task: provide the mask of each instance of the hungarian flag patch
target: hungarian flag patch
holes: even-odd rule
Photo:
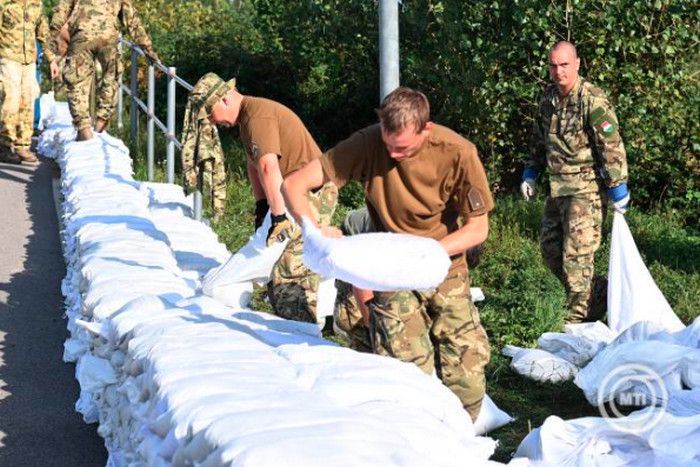
[[[609,133],[613,132],[614,128],[613,124],[612,124],[606,120],[599,125],[604,133]]]

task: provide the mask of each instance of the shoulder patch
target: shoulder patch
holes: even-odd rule
[[[258,146],[255,142],[251,142],[250,155],[251,153],[253,159],[256,160],[260,157],[260,150]]]
[[[476,211],[484,208],[485,204],[484,199],[479,189],[475,187],[471,187],[468,192],[467,196],[470,207],[472,211]]]

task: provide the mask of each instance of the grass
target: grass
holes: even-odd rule
[[[545,331],[561,330],[565,314],[563,288],[543,264],[537,239],[543,208],[543,199],[527,203],[515,197],[503,196],[497,199],[497,208],[491,215],[490,234],[482,262],[472,274],[472,284],[484,290],[487,299],[479,304],[483,324],[489,334],[493,355],[486,371],[488,393],[499,407],[516,417],[516,421],[488,435],[499,441],[494,460],[507,462],[530,429],[539,427],[548,416],[557,415],[565,419],[599,415],[597,409],[589,405],[581,392],[573,383],[551,384],[533,382],[514,373],[509,367],[509,359],[500,355],[500,350],[506,343],[524,347],[535,347],[537,338]],[[641,213],[633,208],[626,216],[639,249],[653,277],[678,316],[687,324],[700,314],[700,236],[684,225],[680,213]],[[232,252],[244,245],[253,230],[253,199],[242,166],[242,152],[236,143],[224,141],[229,159],[228,193],[226,216],[211,226]],[[342,189],[335,223],[339,223],[344,213],[362,201],[361,191],[352,186]],[[596,271],[606,273],[609,250],[609,234],[612,216],[608,216],[605,227],[607,233],[596,260]],[[253,307],[262,311],[271,311],[263,288],[255,288]],[[144,179],[143,156],[135,163],[137,178]],[[324,336],[344,346],[344,340],[326,329]],[[157,165],[156,178],[162,180],[162,165]]]

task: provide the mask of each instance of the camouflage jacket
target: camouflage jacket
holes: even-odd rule
[[[47,61],[53,60],[54,56],[51,50],[47,50],[48,24],[46,17],[42,12],[42,0],[0,0],[0,58],[9,59],[26,65],[36,61],[37,53],[36,40],[40,41],[44,46]]]
[[[50,28],[51,32],[50,45],[52,51],[57,52],[60,33],[63,26],[67,23],[70,37],[69,52],[79,52],[86,49],[110,43],[115,43],[120,32],[120,26],[124,27],[135,43],[142,47],[148,53],[155,56],[150,38],[134,8],[131,0],[60,0],[54,11]]]
[[[557,197],[597,191],[604,187],[611,188],[627,182],[627,166],[625,149],[619,131],[617,118],[612,107],[603,91],[579,77],[573,89],[567,96],[560,97],[556,84],[549,85],[540,101],[537,115],[534,122],[529,151],[530,155],[525,168],[539,172],[547,165],[550,175],[551,197]]]

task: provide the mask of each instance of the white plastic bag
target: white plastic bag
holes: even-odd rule
[[[623,215],[616,212],[614,215],[609,264],[608,295],[608,321],[611,329],[618,333],[623,331],[638,321],[650,321],[671,332],[679,331],[685,327],[673,311],[651,276],[640,255],[628,226]]]

